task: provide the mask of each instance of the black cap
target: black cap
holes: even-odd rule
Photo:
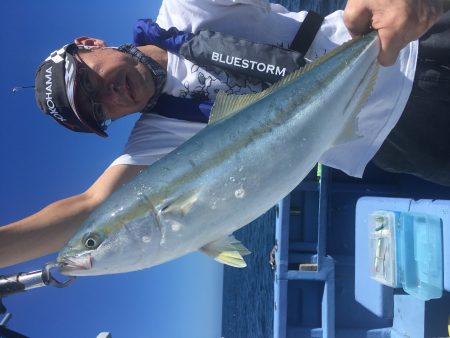
[[[103,137],[109,136],[104,131],[100,124],[95,120],[92,111],[81,111],[75,103],[77,87],[77,63],[74,56],[78,48],[77,45],[72,43],[64,46],[60,49],[51,53],[38,68],[35,78],[35,96],[37,104],[42,111],[54,118],[57,122],[65,127],[77,132],[95,133]]]

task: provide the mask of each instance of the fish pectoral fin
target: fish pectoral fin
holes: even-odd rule
[[[241,242],[237,240],[234,236],[230,235],[230,236],[216,240],[199,249],[204,253],[220,263],[228,265],[233,267],[242,268],[246,267],[246,263],[242,257],[251,253]]]
[[[187,192],[176,198],[168,202],[160,211],[161,215],[166,215],[171,214],[183,217],[189,212],[198,199],[200,194],[200,189],[195,189],[195,190]]]

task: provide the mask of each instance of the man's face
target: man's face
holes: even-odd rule
[[[154,94],[155,88],[153,79],[151,74],[147,67],[143,64],[134,59],[129,55],[114,49],[106,48],[101,48],[88,51],[81,51],[77,54],[81,59],[95,74],[92,74],[96,81],[96,90],[95,102],[100,103],[107,114],[113,120],[142,110]],[[79,99],[83,101],[89,100],[84,95],[80,95]],[[89,102],[79,102],[83,106],[89,105]]]

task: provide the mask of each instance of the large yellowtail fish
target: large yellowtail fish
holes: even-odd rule
[[[89,217],[60,253],[58,257],[62,273],[70,275],[94,275],[118,273],[142,269],[166,262],[196,250],[200,250],[220,262],[237,267],[245,267],[243,256],[250,252],[230,234],[257,218],[294,189],[317,163],[322,154],[334,145],[353,138],[357,115],[375,83],[379,45],[376,33],[348,42],[298,71],[287,76],[278,83],[258,94],[237,96],[220,93],[217,97],[208,126],[175,150],[145,170],[133,180],[117,191]]]

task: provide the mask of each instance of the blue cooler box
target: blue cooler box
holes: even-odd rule
[[[440,298],[443,292],[442,235],[442,222],[439,217],[425,213],[378,210],[368,215],[369,237],[369,254],[370,276],[382,284],[396,288],[402,288],[409,294],[422,300]]]

